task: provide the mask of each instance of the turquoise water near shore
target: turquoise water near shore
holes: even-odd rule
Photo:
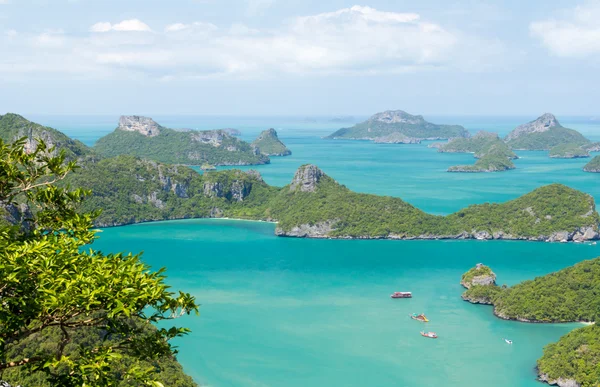
[[[498,275],[498,282],[511,285],[600,255],[600,245],[489,241],[381,241],[305,240],[274,237],[274,224],[227,220],[187,220],[152,223],[105,229],[94,246],[105,251],[144,251],[144,260],[154,268],[167,267],[171,286],[194,293],[202,305],[200,317],[186,317],[177,322],[192,329],[194,333],[178,341],[180,363],[200,384],[211,386],[536,386],[534,366],[544,347],[580,324],[526,324],[495,319],[490,307],[467,304],[461,300],[460,275],[479,261],[491,266]],[[520,152],[515,171],[490,174],[452,174],[444,171],[451,165],[475,162],[471,155],[440,154],[425,145],[393,145],[319,139],[346,124],[273,118],[269,119],[178,117],[155,117],[163,126],[201,128],[238,127],[246,139],[252,139],[260,130],[274,126],[293,153],[291,157],[273,158],[270,165],[248,167],[259,170],[269,184],[286,185],[299,165],[313,162],[341,183],[360,192],[397,196],[426,211],[443,215],[474,203],[509,200],[547,183],[559,182],[589,193],[600,201],[600,175],[580,171],[587,159],[553,160],[544,152]],[[116,126],[116,118],[31,117],[90,144]],[[430,120],[434,122],[462,123],[472,131],[483,129],[504,133],[530,118],[451,118]],[[600,140],[600,123],[575,118],[562,124],[582,131],[589,139]],[[413,300],[390,300],[391,291],[413,291]],[[407,314],[425,312],[432,321],[426,325],[409,319]],[[421,338],[419,330],[434,330],[441,337],[436,340]],[[511,347],[503,342],[504,336],[515,341]]]

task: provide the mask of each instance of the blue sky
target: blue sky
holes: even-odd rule
[[[547,111],[562,115],[600,115],[600,0],[588,1],[538,0],[520,1],[420,0],[405,1],[279,0],[0,0],[0,112],[51,114],[136,114],[263,115],[364,115],[387,109],[402,109],[416,114],[447,115],[537,115]]]

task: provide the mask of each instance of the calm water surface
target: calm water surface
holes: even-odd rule
[[[535,381],[535,360],[542,354],[542,348],[579,324],[544,325],[509,322],[495,318],[490,307],[471,305],[461,300],[460,275],[479,261],[491,265],[501,282],[510,285],[600,255],[600,246],[569,244],[487,241],[340,241],[291,239],[273,237],[274,224],[225,220],[183,220],[105,229],[95,246],[105,251],[144,251],[144,260],[155,268],[168,266],[169,281],[175,288],[193,292],[201,304],[201,317],[186,317],[179,322],[194,329],[192,334],[176,343],[180,348],[179,359],[188,373],[205,386],[542,386]],[[348,141],[326,141],[319,138],[349,123],[280,118],[154,117],[164,126],[206,129],[228,127],[241,128],[244,139],[253,139],[262,128],[275,127],[294,155],[273,160],[271,165],[256,167],[270,184],[283,186],[289,182],[298,166],[312,162],[352,190],[400,197],[426,211],[434,213],[450,213],[472,203],[509,200],[547,183],[559,182],[581,190],[600,200],[600,175],[581,172],[586,160],[551,160],[545,152],[519,152],[518,170],[493,174],[452,174],[444,171],[451,165],[475,162],[471,155],[440,154],[425,145],[390,145]],[[88,144],[114,129],[118,117],[31,117],[37,121],[62,130]],[[505,134],[516,125],[534,118],[451,118],[430,119],[434,122],[462,123],[471,130],[485,129]],[[579,118],[564,119],[563,125],[582,131],[589,138],[600,141],[600,123]],[[413,291],[414,299],[391,300],[388,295],[395,290]],[[424,325],[407,317],[412,312],[425,312],[432,322]],[[419,330],[434,330],[441,337],[436,340],[421,338]],[[504,343],[504,337],[514,340],[512,347]]]

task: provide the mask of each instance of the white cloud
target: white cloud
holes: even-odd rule
[[[109,22],[101,22],[97,23],[90,27],[90,32],[100,33],[113,31],[128,32],[148,32],[152,30],[148,25],[137,19],[129,19],[116,24],[112,24]]]
[[[530,31],[533,36],[541,40],[542,44],[555,55],[565,57],[586,57],[591,55],[600,54],[600,16],[600,1],[595,1],[577,7],[565,13],[563,17],[559,19],[551,19],[530,23]]]
[[[40,71],[44,64],[58,72],[62,63],[66,77],[81,72],[81,76],[142,76],[165,80],[212,77],[270,77],[278,74],[327,75],[356,75],[424,71],[447,68],[458,68],[469,71],[481,71],[484,63],[499,63],[489,58],[502,51],[502,44],[482,41],[423,18],[416,13],[384,12],[369,7],[355,6],[331,12],[293,18],[280,26],[258,29],[239,24],[221,28],[207,22],[177,23],[164,26],[163,30],[150,34],[125,34],[107,33],[118,31],[150,31],[150,27],[136,19],[114,24],[104,22],[93,25],[87,38],[55,33],[46,33],[26,40],[22,34],[18,35],[17,42],[23,39],[23,47],[43,44],[55,48],[39,59],[40,52],[31,47],[27,54],[13,52],[24,63],[18,71]],[[12,53],[7,52],[0,59],[0,70],[11,68],[6,65]],[[19,44],[13,44],[10,48],[16,50]]]

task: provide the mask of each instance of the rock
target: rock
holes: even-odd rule
[[[317,185],[321,178],[326,175],[316,166],[311,164],[309,164],[300,167],[296,172],[290,186],[290,191],[315,192]]]
[[[7,204],[0,202],[0,219],[12,225],[18,225],[22,232],[27,232],[31,231],[32,227],[30,222],[33,217],[33,214],[30,209],[26,204]]]
[[[249,194],[251,190],[251,184],[238,180],[237,180],[232,183],[230,196],[228,199],[239,202],[242,202]]]
[[[477,285],[486,286],[491,285],[495,285],[496,275],[491,269],[482,263],[478,263],[474,268],[465,273],[461,279],[461,285],[468,289],[472,286]]]
[[[539,117],[535,120],[525,124],[520,125],[511,132],[510,132],[506,138],[506,141],[509,141],[518,137],[524,134],[540,132],[544,132],[554,127],[559,127],[561,126],[555,116],[549,113],[546,113]]]
[[[164,209],[165,206],[162,200],[158,199],[157,194],[158,196],[158,192],[155,191],[148,195],[148,202],[156,207],[160,209]]]
[[[207,181],[209,182],[204,182],[203,187],[203,193],[205,196],[212,197],[224,197],[223,186],[220,182],[215,182]]]
[[[132,194],[132,198],[136,203],[141,204],[144,202],[143,198],[140,196],[136,194]]]
[[[126,131],[137,132],[145,136],[152,137],[157,136],[160,132],[160,127],[155,121],[148,117],[138,116],[121,116],[119,122],[118,129]]]
[[[428,148],[439,149],[443,147],[443,146],[447,144],[448,143],[437,142],[435,142],[428,145]]]
[[[275,233],[278,236],[302,237],[319,238],[328,238],[330,233],[334,230],[333,226],[337,223],[337,220],[330,220],[328,221],[320,222],[312,225],[308,224],[304,224],[299,226],[293,227],[290,231],[285,231],[278,227],[276,228]]]
[[[539,380],[543,382],[545,382],[550,385],[555,385],[561,387],[581,387],[581,384],[580,384],[576,381],[572,379],[567,379],[559,378],[555,380],[550,380],[550,379],[547,374],[540,374],[539,376]]]
[[[272,128],[261,132],[257,139],[253,141],[251,145],[258,151],[264,155],[269,156],[287,156],[293,154],[278,137],[276,130]]]
[[[415,138],[409,137],[399,132],[395,132],[388,135],[387,136],[377,137],[374,140],[375,143],[402,144],[420,144],[422,140]]]
[[[192,141],[201,142],[199,143],[208,144],[215,147],[220,147],[224,139],[229,136],[225,131],[221,130],[212,130],[210,131],[194,131],[191,137]],[[232,152],[238,150],[230,147],[231,146],[226,149]]]
[[[400,110],[394,111],[387,111],[380,113],[375,114],[371,119],[371,120],[390,124],[391,123],[418,124],[422,124],[426,123],[422,115],[412,115],[404,111]]]
[[[251,169],[247,171],[246,170],[246,174],[260,182],[264,182],[264,181],[261,175],[258,171]]]
[[[225,129],[220,129],[231,136],[241,136],[241,132],[239,130],[232,128],[223,128]]]

